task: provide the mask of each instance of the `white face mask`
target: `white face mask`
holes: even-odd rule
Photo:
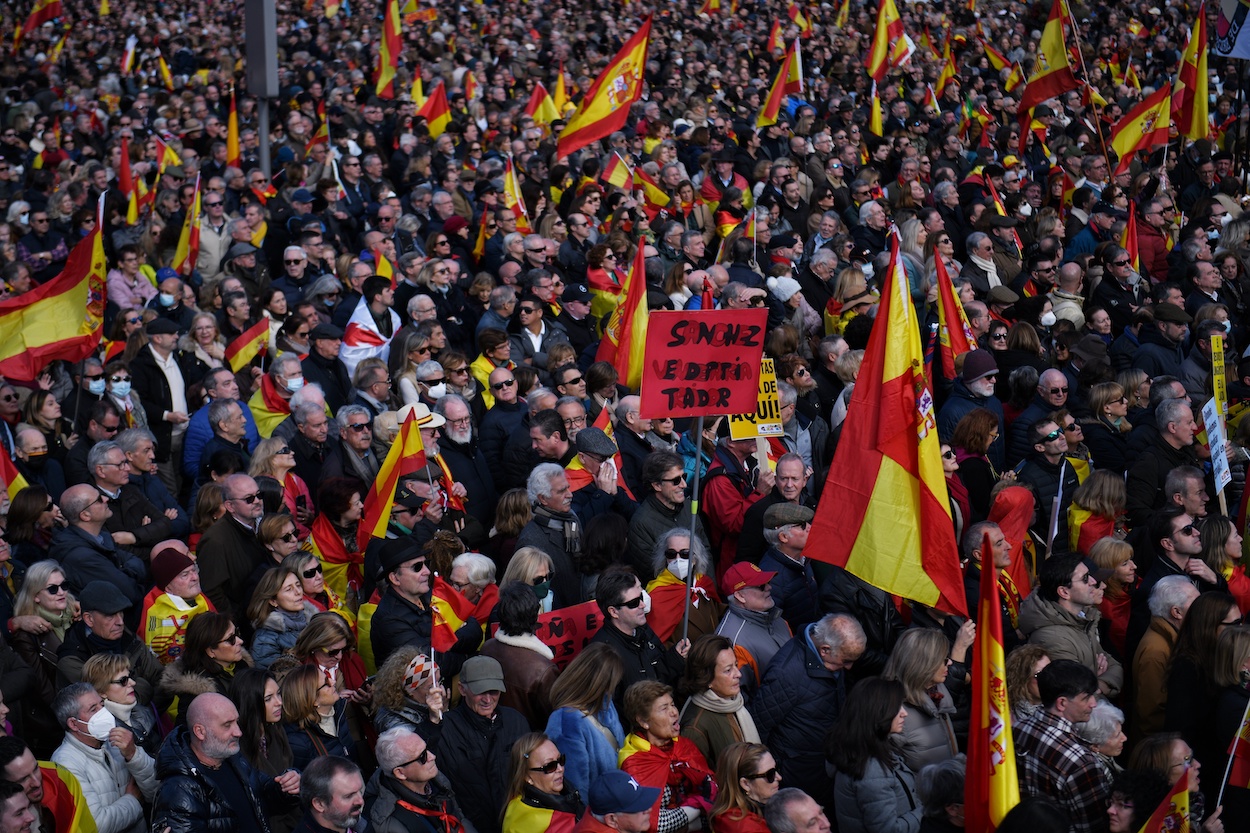
[[[642,609],[645,616],[650,614],[652,607],[652,602],[650,594],[644,588],[642,591],[642,600],[643,598]]]
[[[441,399],[447,392],[447,388],[445,383],[439,383],[439,384],[432,386],[427,389],[427,394],[430,399]]]
[[[1044,327],[1052,327],[1056,322],[1056,315],[1051,311],[1046,311],[1040,318],[1040,324]]]
[[[676,558],[668,563],[668,570],[677,577],[684,581],[688,575],[690,567],[690,559],[686,558]]]
[[[106,741],[111,730],[116,728],[116,719],[113,714],[106,709],[101,708],[86,722],[87,732],[90,736],[99,741]]]

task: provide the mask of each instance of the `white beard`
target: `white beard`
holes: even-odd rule
[[[444,432],[449,439],[455,443],[461,445],[468,444],[472,439],[472,427],[463,431],[452,428],[449,423],[445,428]]]

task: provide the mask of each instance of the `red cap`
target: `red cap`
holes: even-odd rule
[[[745,587],[759,587],[769,583],[776,576],[776,572],[763,571],[757,566],[750,562],[739,562],[732,565],[726,572],[722,580],[723,588],[726,594],[729,595]]]

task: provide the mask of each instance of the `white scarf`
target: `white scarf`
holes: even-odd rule
[[[734,715],[745,742],[754,743],[762,743],[756,726],[749,712],[745,706],[744,698],[740,693],[731,699],[726,699],[708,689],[693,695],[687,705],[691,702],[707,711],[719,714],[730,714]]]
[[[986,272],[988,279],[988,284],[990,288],[1002,285],[1001,281],[998,275],[996,264],[991,260],[987,260],[975,255],[970,255],[970,260]]]

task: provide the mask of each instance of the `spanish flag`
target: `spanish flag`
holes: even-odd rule
[[[801,92],[801,70],[794,65],[798,57],[796,40],[795,47],[786,52],[774,81],[757,117],[756,126],[761,128],[776,123],[780,115],[785,98],[791,92]],[[797,84],[798,90],[792,88]]]
[[[798,28],[802,37],[810,37],[812,33],[812,24],[806,15],[804,15],[799,6],[795,3],[790,3],[787,7],[787,16]]]
[[[997,73],[998,72],[1010,66],[1011,62],[997,49],[987,40],[983,38],[978,38],[988,60]]]
[[[948,500],[931,393],[925,383],[919,327],[895,232],[890,238],[891,262],[883,278],[878,316],[868,344],[843,431],[804,555],[845,567],[850,573],[887,592],[952,613],[967,616],[963,580]]]
[[[625,43],[612,60],[598,76],[561,134],[558,143],[558,156],[567,156],[579,149],[620,129],[625,123],[631,106],[641,96],[652,18],[648,16],[639,31]]]
[[[1239,730],[1234,736],[1228,750],[1232,762],[1228,781],[1229,785],[1243,789],[1250,788],[1250,706],[1249,704],[1243,716]],[[0,453],[4,448],[0,447]]]
[[[477,603],[472,603],[441,576],[435,576],[431,588],[431,603],[433,618],[433,627],[431,635],[431,646],[434,650],[446,652],[456,644],[455,632],[467,622],[470,617],[475,618],[485,629],[491,613],[498,601],[498,587],[494,584],[487,585]]]
[[[1134,66],[1130,61],[1125,72],[1124,83],[1140,92],[1142,88],[1141,84]]]
[[[942,111],[939,102],[938,96],[932,85],[927,84],[925,88],[925,95],[921,106],[926,109],[932,108],[940,117]]]
[[[1011,93],[1024,82],[1025,78],[1023,69],[1021,64],[1019,62],[1012,64],[1012,69],[1004,83],[1004,91]]]
[[[485,215],[479,221],[477,234],[472,252],[475,261],[480,262],[484,255],[485,246],[488,240],[487,233],[487,225]]]
[[[877,82],[873,81],[871,89],[870,112],[870,118],[868,128],[871,133],[878,136],[883,136],[883,120],[882,103],[877,88]]]
[[[988,563],[981,571],[977,621],[979,625],[973,650],[972,688],[974,701],[972,709],[965,788],[966,829],[992,832],[1020,799],[1011,724],[1012,716],[1007,692],[999,583]],[[985,536],[982,552],[992,552],[988,532]]]
[[[163,175],[166,169],[170,165],[181,165],[182,161],[179,155],[164,141],[158,136],[153,136],[152,139],[157,145],[158,167],[158,173]]]
[[[1041,103],[1079,86],[1071,67],[1064,35],[1065,14],[1063,0],[1054,0],[1043,32],[1036,59],[1034,70],[1021,96],[1018,111],[1022,122],[1031,115],[1033,109]],[[1026,130],[1020,129],[1021,150],[1026,137]]]
[[[633,178],[631,170],[620,155],[614,151],[600,175],[600,179],[619,188],[626,188]]]
[[[111,11],[109,0],[100,0],[98,13],[101,17],[110,15]]]
[[[318,103],[317,110],[318,117],[320,121],[320,125],[306,144],[304,150],[306,155],[310,154],[314,146],[320,144],[324,144],[328,145],[330,140],[328,122],[325,112],[325,104],[324,100]]]
[[[559,114],[553,100],[542,83],[538,81],[535,85],[524,111],[526,115],[532,116],[538,124],[549,125],[558,118]]]
[[[423,106],[427,100],[423,90],[423,83],[421,75],[419,71],[415,72],[410,94],[413,102],[419,107]]]
[[[10,500],[16,497],[17,493],[29,485],[28,481],[24,477],[17,469],[4,445],[0,443],[0,478],[4,483]]]
[[[127,225],[135,225],[138,221],[138,207],[136,190],[130,162],[128,142],[124,134],[121,140],[118,179],[118,188],[127,199],[128,204],[126,219]]]
[[[451,120],[451,113],[446,94],[444,82],[439,81],[424,103],[419,108],[416,114],[426,119],[430,137],[437,138],[444,133]]]
[[[163,83],[167,90],[174,91],[174,82],[168,65],[161,52],[158,50],[157,55],[158,67],[159,73]]]
[[[504,182],[504,205],[511,210],[517,218],[517,232],[523,234],[532,234],[533,230],[526,210],[519,191],[519,185],[511,157],[505,161]]]
[[[1119,242],[1120,246],[1129,253],[1131,260],[1131,266],[1134,272],[1140,273],[1140,254],[1138,241],[1136,211],[1135,203],[1130,199],[1129,204],[1129,216]]]
[[[1152,814],[1141,827],[1139,833],[1187,833],[1193,829],[1190,820],[1190,807],[1188,783],[1188,766],[1185,767],[1172,788]]]
[[[558,72],[553,94],[554,103],[558,113],[563,116],[566,108],[571,104],[567,92],[565,77],[564,73],[563,62],[561,61],[558,68]]]
[[[1115,171],[1116,175],[1127,170],[1136,152],[1167,144],[1169,139],[1171,84],[1166,84],[1161,88],[1144,99],[1117,122],[1111,131],[1110,144],[1120,158]]]
[[[976,348],[976,342],[962,305],[955,295],[952,281],[941,257],[936,257],[935,261],[941,371],[944,378],[955,379],[955,358],[969,352]]]
[[[626,275],[620,294],[620,301],[613,311],[603,334],[595,360],[609,362],[617,371],[621,382],[630,388],[636,389],[641,385],[647,324],[646,288],[644,247],[639,245],[631,268]]]
[[[426,466],[426,456],[415,414],[415,409],[410,409],[400,427],[400,431],[390,448],[364,500],[364,507],[358,527],[358,548],[363,551],[372,537],[384,538],[400,475]]]
[[[782,36],[782,27],[780,21],[774,21],[767,42],[767,52],[772,53],[785,48]]]
[[[349,584],[358,588],[362,585],[364,554],[362,547],[359,552],[349,553],[344,544],[342,538],[326,515],[319,513],[313,522],[308,542],[310,551],[318,557],[322,565],[325,583],[340,596],[346,596]]]
[[[905,59],[906,48],[903,44],[905,33],[903,23],[894,0],[881,0],[878,12],[875,32],[867,64],[868,75],[876,82],[881,82],[890,68],[901,65]]]
[[[374,259],[374,273],[379,276],[389,278],[391,281],[392,290],[396,287],[397,281],[395,270],[393,266],[380,249],[370,249],[370,251]]]
[[[98,833],[98,828],[81,788],[79,780],[66,768],[54,762],[39,761],[38,764],[44,793],[41,805],[50,810],[57,822],[55,833]]]
[[[91,354],[100,343],[106,296],[107,265],[101,234],[100,204],[96,226],[88,236],[72,249],[63,271],[50,281],[27,292],[0,302],[0,375],[15,380],[34,380],[49,362],[58,359],[73,363]]]
[[[325,18],[330,19],[336,16],[340,9],[342,4],[342,0],[326,0],[325,5]]]
[[[241,158],[238,117],[235,91],[232,86],[227,126],[227,165],[232,167],[241,168]]]
[[[657,215],[659,211],[670,204],[672,198],[639,166],[634,171],[634,183],[641,190],[643,197],[643,210],[652,219]]]
[[[17,33],[14,45],[14,52],[20,47],[21,41],[26,35],[40,27],[44,23],[60,17],[64,14],[61,0],[36,0],[31,11]]]
[[[134,69],[136,61],[138,38],[132,34],[126,39],[124,54],[121,62],[120,71],[123,77],[128,76]]]
[[[711,15],[712,13],[720,10],[721,4],[720,0],[703,0],[703,1],[696,13],[700,15]]]
[[[382,99],[395,99],[395,88],[394,84],[402,47],[402,36],[398,0],[387,0],[383,21],[382,36],[379,45],[378,69],[375,94]]]
[[[1198,9],[1193,29],[1182,59],[1177,81],[1176,98],[1180,100],[1173,103],[1173,115],[1180,135],[1195,140],[1206,138],[1210,130],[1208,110],[1209,105],[1208,44],[1205,2]]]
[[[849,14],[850,0],[842,0],[837,11],[834,24],[839,30],[843,30],[847,27],[849,19]]]
[[[269,339],[269,319],[263,315],[260,319],[228,344],[224,351],[224,356],[233,371],[237,373],[250,364],[256,356],[266,351]]]
[[[951,45],[951,39],[948,35],[943,51],[943,64],[936,82],[936,93],[940,96],[944,91],[949,83],[957,78],[957,68],[953,56]]]
[[[466,101],[472,101],[480,97],[481,91],[475,75],[471,70],[465,73],[463,81],[463,91]]]
[[[181,275],[189,275],[194,268],[198,257],[200,246],[200,231],[202,207],[201,202],[202,197],[200,176],[197,172],[194,195],[190,209],[186,215],[171,267]]]

